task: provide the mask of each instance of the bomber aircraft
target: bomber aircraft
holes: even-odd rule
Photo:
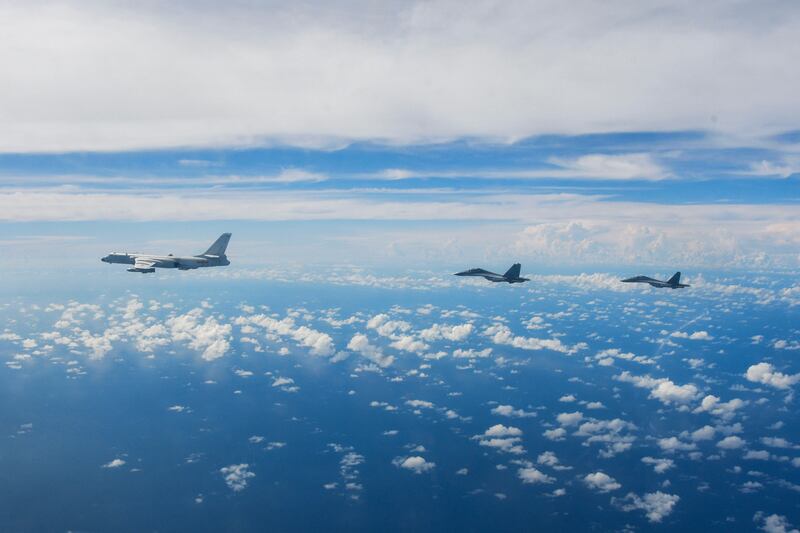
[[[511,284],[529,281],[529,279],[520,277],[521,265],[522,264],[516,263],[504,274],[502,275],[479,268],[475,268],[454,274],[457,276],[471,276],[482,277],[488,280],[496,283],[503,282]]]
[[[208,250],[199,255],[191,256],[157,255],[137,253],[128,253],[114,252],[100,259],[105,263],[134,265],[126,270],[129,272],[154,273],[156,268],[176,268],[180,270],[187,270],[205,267],[226,266],[230,263],[225,253],[232,233],[223,233],[211,246]]]
[[[665,281],[658,280],[645,276],[637,276],[630,278],[621,280],[621,282],[630,283],[646,283],[656,288],[669,288],[674,289],[690,287],[689,284],[680,284],[681,272],[676,272],[669,280]]]

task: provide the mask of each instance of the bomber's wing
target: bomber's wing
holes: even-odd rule
[[[153,268],[156,263],[156,261],[152,259],[146,258],[136,258],[135,261],[134,268],[141,269]]]
[[[156,260],[149,258],[136,257],[133,267],[128,269],[129,272],[151,273],[155,271]]]

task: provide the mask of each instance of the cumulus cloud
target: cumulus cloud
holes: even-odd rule
[[[577,412],[565,413],[561,413],[557,415],[556,419],[558,423],[562,426],[573,426],[578,424],[583,418],[583,413],[575,411]]]
[[[634,424],[618,418],[610,420],[601,420],[591,419],[585,422],[581,423],[574,435],[585,439],[585,445],[598,444],[604,447],[600,451],[600,456],[604,458],[610,458],[620,453],[628,451],[631,447],[636,438],[631,432],[637,429]]]
[[[125,460],[119,458],[115,458],[109,462],[102,465],[102,468],[118,468],[126,464]]]
[[[203,359],[209,361],[217,359],[225,355],[230,347],[229,339],[232,331],[232,325],[219,323],[215,317],[205,317],[204,321],[202,308],[196,308],[185,314],[170,318],[167,322],[173,341],[181,341],[186,342],[190,348],[199,351]]]
[[[542,339],[531,337],[515,336],[507,325],[497,323],[489,327],[484,331],[484,335],[490,337],[494,343],[504,345],[509,345],[519,349],[530,350],[541,350],[546,349],[571,355],[586,347],[585,343],[580,343],[573,346],[564,345],[559,339]]]
[[[530,466],[529,467],[519,468],[517,471],[517,476],[526,484],[546,484],[553,483],[556,479],[543,473],[534,467]]]
[[[650,398],[657,399],[666,405],[675,404],[685,404],[695,399],[700,394],[698,389],[694,384],[678,385],[666,378],[653,378],[648,375],[642,376],[636,376],[631,374],[627,371],[623,371],[621,374],[614,376],[615,380],[631,383],[640,388],[646,388],[650,390]]]
[[[249,479],[255,477],[255,474],[249,470],[249,464],[233,464],[222,468],[221,467],[220,471],[228,487],[235,492],[243,491],[247,486]]]
[[[362,333],[357,333],[352,337],[347,346],[348,349],[360,354],[367,359],[378,365],[379,367],[384,368],[390,366],[394,361],[394,357],[385,355],[380,348],[370,343],[368,337]]]
[[[619,489],[621,486],[615,479],[601,471],[599,471],[586,475],[583,479],[584,484],[589,488],[598,492],[604,493]]]
[[[445,325],[435,324],[428,328],[420,332],[420,336],[427,341],[435,341],[440,339],[444,339],[452,341],[463,341],[473,332],[474,326],[470,323],[456,325]]]
[[[690,334],[685,332],[677,331],[671,334],[672,337],[693,340],[712,340],[715,338],[713,336],[709,335],[707,331],[696,331]]]
[[[706,412],[714,416],[727,420],[733,417],[738,409],[740,409],[749,403],[738,398],[725,402],[721,402],[719,398],[712,395],[706,395],[699,406],[692,412],[697,413]]]
[[[416,474],[421,474],[429,471],[435,467],[435,463],[427,461],[426,459],[420,456],[410,456],[408,457],[396,457],[392,462],[395,466],[412,471]]]
[[[775,370],[772,364],[766,362],[762,362],[749,367],[745,375],[746,379],[753,382],[771,386],[780,389],[787,389],[799,382],[800,382],[800,373],[792,375],[788,375]]]
[[[422,400],[415,399],[411,400],[407,400],[405,404],[416,409],[420,408],[429,409],[433,408],[434,406],[433,402]]]
[[[728,450],[741,449],[746,443],[743,439],[735,435],[725,437],[716,444],[716,446],[721,449]]]
[[[759,511],[753,516],[753,521],[759,524],[760,529],[766,533],[799,533],[800,530],[794,528],[793,526],[785,516],[774,514],[768,515]]]
[[[560,441],[565,439],[567,433],[564,428],[557,428],[555,429],[547,430],[542,434],[548,439],[554,441]]]
[[[710,440],[714,438],[716,431],[714,427],[706,425],[696,430],[691,433],[691,439],[694,441],[701,441]]]
[[[654,466],[653,467],[655,473],[662,474],[674,466],[674,461],[671,459],[655,458],[647,456],[641,459],[643,463]]]
[[[644,511],[647,518],[650,522],[655,523],[661,522],[664,517],[668,516],[672,512],[674,507],[680,500],[679,496],[657,491],[653,493],[647,493],[640,497],[633,493],[629,493],[623,498],[619,499],[613,498],[612,502],[624,511],[628,512],[636,510],[640,510]]]
[[[697,446],[693,443],[687,443],[682,441],[678,438],[673,436],[674,437],[662,438],[657,441],[660,448],[665,452],[686,451],[691,451],[697,449]]]
[[[332,356],[335,352],[335,346],[330,335],[305,326],[297,326],[292,317],[286,317],[280,320],[266,315],[261,314],[239,317],[234,321],[238,325],[252,325],[264,328],[268,333],[291,338],[301,346],[307,347],[312,355],[323,356]]]
[[[473,439],[477,440],[481,446],[493,448],[501,452],[519,455],[526,452],[520,443],[522,434],[522,430],[512,426],[505,426],[501,424],[497,424],[487,429],[483,434],[472,437]]]
[[[491,409],[491,413],[496,415],[508,417],[524,418],[529,417],[536,417],[538,413],[525,411],[522,409],[514,409],[514,407],[510,405],[498,405]]]

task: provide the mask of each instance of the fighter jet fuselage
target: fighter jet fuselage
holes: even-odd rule
[[[676,272],[670,279],[665,281],[659,280],[646,276],[637,276],[630,278],[621,280],[621,282],[630,283],[646,283],[656,288],[667,288],[674,289],[691,287],[687,284],[681,284],[680,282],[681,272]]]
[[[502,283],[502,282],[511,284],[529,281],[529,279],[520,277],[521,264],[515,264],[503,275],[491,272],[481,268],[475,268],[454,274],[460,276],[482,277],[492,282],[498,283]]]
[[[231,234],[227,232],[218,238],[215,242],[205,253],[194,256],[155,255],[151,254],[114,252],[102,258],[101,261],[112,264],[126,264],[134,266],[126,270],[130,272],[147,273],[154,273],[156,268],[175,268],[181,270],[190,270],[199,268],[221,266],[228,266],[230,262],[225,253]]]

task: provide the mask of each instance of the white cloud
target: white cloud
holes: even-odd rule
[[[652,493],[646,493],[642,498],[632,493],[627,494],[625,498],[619,499],[615,499],[612,501],[624,511],[629,512],[635,510],[643,510],[650,522],[658,523],[672,512],[673,508],[681,498],[676,495],[667,494],[660,491]]]
[[[250,465],[246,464],[233,464],[226,467],[221,468],[220,471],[224,478],[225,482],[232,491],[237,492],[244,490],[247,486],[249,479],[255,477],[255,474],[248,469]]]
[[[514,436],[518,436],[522,435],[522,431],[518,428],[511,426],[505,426],[501,424],[496,424],[485,431],[483,435],[493,437]]]
[[[525,411],[522,409],[515,409],[510,405],[499,405],[491,409],[491,413],[494,414],[507,417],[515,417],[519,418],[532,417],[536,417],[538,413]]]
[[[762,437],[760,440],[763,444],[770,447],[786,449],[798,448],[798,447],[786,439],[778,437]]]
[[[667,177],[667,171],[653,159],[652,155],[645,153],[633,153],[617,155],[595,154],[584,155],[573,159],[551,158],[549,162],[561,168],[552,173],[551,177],[569,177],[598,178],[614,180],[642,179],[649,180],[658,180]]]
[[[696,331],[690,334],[680,331],[676,331],[671,334],[672,337],[693,340],[712,340],[715,338],[713,336],[709,335],[707,331]]]
[[[421,408],[430,409],[434,407],[434,405],[432,402],[423,400],[414,399],[412,400],[408,400],[404,403],[409,406],[415,408]]]
[[[655,473],[662,474],[674,466],[674,461],[671,459],[655,458],[647,456],[641,459],[643,463],[654,466],[653,467]]]
[[[456,325],[452,326],[448,325],[433,324],[432,326],[420,332],[420,336],[424,339],[431,342],[440,339],[444,339],[459,342],[464,340],[472,333],[474,326],[469,322],[464,324]]]
[[[691,384],[681,385],[677,385],[667,378],[660,378],[656,379],[652,378],[648,375],[644,376],[636,376],[631,374],[627,371],[623,371],[621,374],[614,376],[615,380],[631,383],[637,387],[650,389],[650,397],[660,400],[664,404],[669,405],[674,403],[683,404],[690,402],[698,396],[699,391],[695,385]]]
[[[771,386],[780,389],[787,389],[799,382],[800,382],[800,373],[792,375],[787,375],[775,370],[772,364],[763,362],[750,366],[746,372],[745,376],[749,381]]]
[[[185,341],[191,349],[199,351],[203,359],[209,361],[217,359],[225,355],[230,347],[229,339],[233,327],[229,324],[220,324],[215,317],[205,317],[204,321],[202,308],[196,308],[185,314],[170,318],[166,323],[169,328],[173,341]]]
[[[529,467],[519,468],[516,475],[526,484],[546,484],[553,483],[556,479],[543,473],[534,467]]]
[[[118,468],[126,464],[125,460],[118,458],[116,458],[111,461],[107,463],[102,465],[102,468]]]
[[[413,471],[416,474],[420,474],[429,471],[435,467],[435,463],[427,461],[426,459],[420,456],[410,456],[408,457],[397,457],[391,462],[397,467]]]
[[[268,332],[277,335],[290,337],[300,345],[309,348],[309,352],[313,355],[326,357],[334,354],[336,350],[331,336],[306,326],[296,326],[295,321],[290,317],[286,317],[281,320],[261,314],[239,317],[234,321],[238,325],[246,325],[250,324],[264,328]]]
[[[512,426],[505,426],[501,424],[497,424],[487,429],[482,435],[477,435],[471,438],[479,441],[480,446],[490,447],[502,452],[518,455],[522,454],[526,451],[520,444],[522,432],[520,429]]]
[[[340,139],[383,139],[398,142],[465,136],[512,139],[534,134],[707,129],[744,134],[797,126],[792,120],[800,111],[792,89],[798,86],[798,74],[786,67],[797,54],[798,17],[790,5],[776,5],[768,12],[725,2],[698,9],[692,3],[659,10],[648,4],[586,5],[578,12],[554,1],[457,4],[446,0],[433,2],[352,3],[336,10],[317,6],[241,3],[226,4],[181,2],[168,8],[158,3],[132,6],[126,3],[6,4],[0,10],[0,19],[9,21],[3,60],[7,73],[2,95],[8,111],[0,141],[0,151],[119,150],[199,145],[250,145],[267,140],[305,145]],[[584,172],[603,172],[613,175],[647,174],[652,164],[626,155],[627,159],[570,161],[566,166]],[[129,58],[131,42],[137,42],[136,59],[109,63],[107,57]],[[92,72],[104,71],[103,83],[86,83]]]
[[[603,472],[597,472],[586,475],[583,479],[584,484],[589,488],[597,491],[603,493],[619,489],[621,486],[615,479]]]
[[[594,358],[601,366],[609,366],[613,364],[613,360],[617,359],[636,362],[640,364],[651,365],[656,364],[654,359],[644,356],[638,356],[630,352],[622,352],[620,349],[614,348],[612,349],[606,349],[599,352]]]
[[[453,358],[466,358],[470,359],[479,358],[485,358],[490,356],[492,352],[492,348],[488,348],[481,350],[476,350],[472,348],[466,349],[459,349],[461,348],[453,350]]]
[[[574,346],[569,346],[565,345],[558,339],[543,339],[513,335],[512,331],[506,325],[497,323],[489,327],[484,331],[484,335],[491,337],[492,341],[497,344],[508,345],[521,349],[530,350],[541,350],[546,349],[571,355],[586,347],[585,343],[580,343]]]
[[[697,446],[693,443],[686,443],[677,438],[673,436],[674,437],[662,438],[657,441],[659,446],[662,450],[667,452],[682,451],[689,451],[697,449]]]
[[[757,512],[753,517],[753,521],[760,524],[760,529],[766,533],[800,533],[800,530],[794,528],[785,516],[775,514],[767,515],[761,512]]]
[[[394,361],[394,357],[383,354],[379,347],[371,344],[367,336],[361,333],[357,333],[352,337],[347,346],[347,348],[359,354],[383,368],[390,366]]]
[[[722,403],[718,397],[711,395],[706,395],[699,406],[692,412],[697,413],[706,412],[714,416],[727,420],[733,417],[738,409],[740,409],[749,403],[738,398]]]
[[[600,451],[600,456],[604,458],[609,458],[626,451],[630,449],[636,437],[629,433],[636,429],[636,425],[618,418],[610,420],[601,420],[591,419],[585,422],[581,423],[574,435],[585,438],[585,444],[600,444],[605,447]]]
[[[714,438],[716,431],[714,427],[706,425],[696,430],[691,433],[691,439],[694,441],[701,441],[710,440]]]
[[[746,443],[743,439],[735,435],[731,435],[724,438],[717,443],[716,446],[722,449],[728,450],[739,449],[743,447]]]
[[[564,428],[557,428],[550,430],[546,430],[543,434],[547,439],[555,441],[559,441],[564,440],[567,433]]]
[[[575,411],[577,412],[565,413],[561,413],[557,415],[556,419],[559,424],[563,426],[573,426],[578,424],[583,418],[583,413]]]

